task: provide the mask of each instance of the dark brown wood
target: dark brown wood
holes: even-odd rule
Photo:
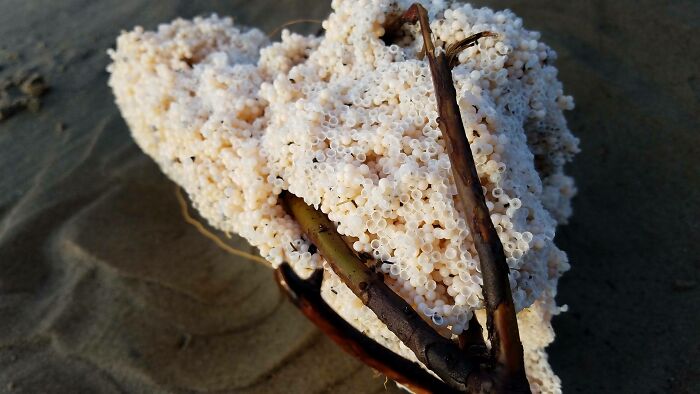
[[[426,371],[416,363],[410,361],[385,348],[356,329],[336,313],[322,298],[320,292],[323,270],[317,270],[308,280],[304,280],[297,276],[289,265],[285,263],[275,270],[275,277],[278,284],[296,306],[325,334],[344,350],[391,379],[407,387],[416,393],[458,393],[456,391]]]
[[[460,334],[458,338],[460,350],[461,348],[468,357],[487,357],[488,353],[488,349],[485,343],[483,336],[482,328],[475,315],[473,315],[468,324],[467,330]]]
[[[448,46],[445,50],[445,56],[446,56],[448,65],[450,69],[454,68],[458,63],[458,57],[459,53],[468,48],[477,44],[478,40],[485,37],[497,37],[497,34],[490,32],[486,31],[484,32],[480,32],[470,36],[460,41],[454,43]]]
[[[336,231],[333,223],[322,213],[305,204],[303,200],[285,191],[280,197],[288,213],[296,219],[305,234],[316,247],[342,281],[358,296],[397,337],[416,354],[417,358],[454,390],[473,392],[530,393],[524,367],[523,352],[508,277],[509,272],[501,242],[491,220],[459,110],[451,70],[460,51],[476,43],[479,38],[495,35],[489,32],[478,33],[450,46],[447,50],[436,51],[432,39],[426,9],[416,2],[397,20],[391,19],[386,37],[390,39],[402,23],[419,23],[424,42],[423,53],[427,56],[433,82],[439,115],[439,126],[444,137],[461,206],[480,259],[487,319],[487,326],[491,347],[488,357],[482,356],[486,348],[481,333],[481,327],[474,316],[470,322],[468,329],[460,338],[461,349],[455,343],[439,334],[427,323],[398,295],[385,284],[382,276],[374,273],[355,254]]]
[[[424,7],[416,3],[411,6],[404,16],[404,21],[412,23],[419,22],[433,82],[439,115],[439,126],[445,141],[461,206],[479,256],[483,281],[483,291],[487,314],[487,326],[493,357],[496,362],[497,391],[530,392],[525,373],[522,346],[508,278],[509,271],[501,242],[491,220],[461,117],[449,61],[444,51],[436,51],[432,39],[427,13]]]
[[[309,206],[300,198],[284,191],[280,196],[287,211],[299,224],[303,232],[315,246],[333,270],[363,303],[372,310],[383,323],[408,347],[412,350],[420,362],[436,374],[448,385],[457,391],[480,392],[483,386],[492,387],[493,383],[486,372],[488,365],[481,365],[480,360],[467,357],[454,342],[440,335],[404,300],[384,283],[382,276],[372,272],[365,264],[350,248],[336,231],[334,223],[329,220],[325,214]]]

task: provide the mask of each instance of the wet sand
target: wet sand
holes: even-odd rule
[[[186,2],[90,1],[71,0],[54,3],[12,0],[0,3],[0,84],[37,72],[43,77],[50,90],[38,98],[39,106],[21,108],[0,122],[0,393],[157,392],[384,392],[385,379],[337,349],[281,297],[267,268],[225,253],[183,220],[172,185],[134,144],[107,88],[106,53],[119,31],[140,24],[149,29],[174,18],[213,12],[233,16],[238,23],[260,26],[265,32],[295,18],[323,18],[329,10],[327,3],[215,1]],[[572,221],[558,232],[557,241],[569,254],[573,268],[560,282],[559,302],[570,305],[570,312],[554,319],[558,338],[550,348],[551,361],[567,392],[700,392],[700,312],[699,208],[700,202],[700,65],[700,6],[696,2],[594,1],[567,4],[550,0],[482,1],[476,3],[512,9],[561,54],[558,63],[565,90],[576,98],[577,108],[568,116],[572,130],[581,138],[583,151],[570,168],[580,187]],[[252,251],[242,240],[233,237],[231,245]],[[311,32],[318,27],[300,24],[293,30]]]

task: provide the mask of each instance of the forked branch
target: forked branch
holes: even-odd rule
[[[275,277],[279,285],[288,295],[294,304],[324,333],[346,351],[389,378],[407,387],[416,394],[439,393],[452,393],[456,391],[426,371],[416,363],[410,361],[389,350],[354,328],[334,311],[323,299],[320,292],[323,270],[319,269],[307,280],[300,279],[288,264],[284,263],[275,272]]]
[[[317,248],[333,270],[348,287],[402,342],[414,352],[419,361],[435,373],[448,385],[458,391],[480,391],[483,383],[490,379],[483,373],[484,369],[479,359],[467,357],[453,342],[437,333],[428,323],[424,321],[410,305],[384,283],[383,277],[370,271],[364,263],[349,247],[335,229],[335,225],[321,212],[308,205],[300,198],[284,191],[280,196],[287,211],[299,224],[303,232]]]
[[[392,29],[398,29],[404,23],[419,23],[424,42],[423,52],[427,55],[433,82],[439,115],[439,126],[444,137],[461,206],[480,259],[487,316],[487,326],[491,347],[489,357],[483,356],[485,346],[481,337],[481,328],[475,318],[470,321],[469,328],[461,338],[462,350],[452,341],[440,335],[414,311],[412,307],[384,283],[383,277],[370,271],[338,234],[333,223],[322,213],[305,204],[303,200],[287,192],[281,193],[281,199],[290,215],[298,222],[303,232],[316,247],[342,281],[357,295],[398,338],[415,353],[418,359],[454,390],[472,392],[527,393],[529,388],[524,368],[523,353],[508,277],[508,269],[502,244],[492,223],[461,118],[451,72],[460,51],[476,43],[479,38],[494,35],[488,32],[482,32],[450,46],[447,50],[436,51],[432,41],[427,12],[420,4],[414,4],[396,21],[392,19]]]
[[[459,110],[449,59],[444,51],[436,51],[433,43],[426,9],[416,2],[405,14],[405,20],[409,23],[419,22],[434,86],[439,116],[439,125],[445,141],[461,206],[479,257],[483,279],[483,291],[487,314],[487,325],[492,352],[500,377],[496,383],[506,385],[506,390],[528,390],[524,367],[523,350],[519,335],[517,320],[508,277],[509,271],[501,241],[491,219]],[[452,52],[473,44],[475,40],[468,38],[464,43],[452,48]],[[482,37],[493,33],[480,33],[471,37]]]

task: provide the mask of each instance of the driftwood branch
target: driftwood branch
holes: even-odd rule
[[[444,137],[462,210],[472,235],[480,260],[487,317],[487,326],[491,347],[490,353],[483,340],[481,327],[475,317],[469,322],[469,328],[459,337],[459,345],[439,334],[415,312],[411,306],[385,284],[382,276],[371,271],[355,254],[336,231],[333,223],[322,213],[305,204],[303,200],[287,192],[283,192],[280,197],[288,212],[299,224],[303,232],[316,247],[338,276],[417,357],[424,365],[439,376],[450,389],[465,392],[528,393],[530,388],[524,371],[523,353],[508,277],[508,270],[502,245],[491,220],[459,111],[451,69],[456,63],[459,52],[477,42],[480,38],[494,35],[488,32],[479,33],[437,52],[432,41],[427,12],[420,4],[414,4],[398,19],[392,18],[387,35],[389,40],[396,35],[396,30],[406,23],[419,23],[424,42],[423,53],[428,57],[440,119],[439,125]],[[278,280],[304,312],[308,316],[353,354],[357,354],[367,341],[356,337],[357,332],[339,340],[346,330],[337,328],[348,326],[317,296],[320,279],[317,275],[310,283],[295,279],[287,265],[277,270]],[[447,391],[437,387],[420,388],[435,392]],[[391,361],[402,366],[394,371],[407,367],[399,361]],[[437,384],[426,379],[424,383]],[[370,353],[363,350],[360,355]],[[378,363],[374,358],[370,363]]]
[[[491,220],[461,117],[451,72],[450,61],[444,51],[436,51],[432,40],[430,27],[426,9],[419,4],[413,4],[404,15],[405,22],[414,23],[419,22],[433,82],[439,115],[439,125],[445,141],[460,202],[479,257],[483,279],[483,291],[487,314],[487,325],[493,356],[497,364],[499,378],[496,384],[503,384],[506,390],[530,391],[525,374],[522,345],[520,341],[516,316],[508,276],[509,271],[502,244]],[[452,53],[476,42],[469,39],[452,49]]]
[[[407,387],[416,394],[439,393],[450,393],[457,392],[437,378],[427,372],[417,364],[406,359],[389,350],[357,330],[336,313],[322,298],[320,293],[323,270],[318,270],[306,281],[297,276],[289,265],[285,263],[275,271],[275,277],[279,285],[285,292],[296,306],[323,332],[347,352],[357,357],[366,364],[395,381]]]
[[[377,315],[377,316],[402,342],[414,352],[419,361],[436,374],[448,385],[456,390],[473,392],[481,390],[481,385],[490,379],[483,372],[483,368],[478,359],[468,357],[450,340],[437,333],[428,323],[424,321],[410,305],[384,283],[382,276],[371,271],[355,254],[335,230],[335,225],[321,212],[309,206],[300,198],[285,191],[280,196],[287,211],[299,224],[303,232],[317,248],[333,270],[358,298]]]

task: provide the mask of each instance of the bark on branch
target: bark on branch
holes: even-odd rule
[[[484,368],[479,359],[467,357],[453,342],[437,333],[428,323],[424,321],[410,305],[384,283],[382,276],[371,272],[335,230],[335,225],[321,212],[309,206],[300,198],[284,191],[280,196],[287,211],[298,222],[303,232],[318,249],[334,271],[358,298],[377,315],[377,316],[402,342],[414,352],[419,361],[435,373],[448,385],[456,390],[473,392],[481,390],[481,385],[490,380],[484,373]]]
[[[451,69],[455,64],[460,51],[476,43],[479,38],[494,35],[488,32],[479,33],[451,46],[446,50],[436,51],[432,41],[427,12],[420,4],[413,4],[398,20],[392,19],[390,29],[399,29],[403,23],[419,23],[424,42],[424,52],[427,56],[433,82],[439,115],[439,126],[444,137],[462,210],[472,235],[480,260],[487,317],[487,326],[491,347],[489,357],[484,357],[485,346],[481,337],[481,328],[475,318],[470,321],[468,330],[460,338],[460,346],[439,334],[415,312],[411,306],[385,284],[382,276],[371,272],[336,232],[334,224],[322,213],[305,204],[303,200],[287,192],[283,192],[280,197],[288,212],[299,224],[306,235],[340,278],[417,357],[421,362],[453,389],[466,392],[529,393],[529,385],[524,371],[523,352],[508,277],[509,272],[501,242],[491,220],[459,111]],[[306,302],[305,307],[307,316],[314,313],[314,308],[328,308],[326,304]],[[290,278],[288,267],[278,269],[277,278],[282,282]],[[287,285],[286,289],[299,306],[299,296]],[[316,318],[311,319],[325,325],[329,320]],[[387,37],[391,38],[396,31],[387,31]]]
[[[357,330],[336,313],[322,298],[320,293],[323,270],[318,270],[307,280],[300,279],[288,264],[284,263],[275,272],[275,277],[279,285],[286,293],[297,307],[323,332],[347,352],[357,357],[366,364],[395,381],[407,387],[417,394],[440,393],[458,393],[453,389],[427,372],[416,363],[410,361],[389,350]]]
[[[426,9],[418,3],[412,5],[404,15],[404,20],[409,23],[419,22],[433,82],[439,115],[439,125],[445,141],[460,202],[479,257],[483,279],[483,291],[487,313],[487,325],[492,352],[501,376],[497,383],[506,385],[507,390],[528,390],[524,367],[523,352],[508,276],[509,271],[503,247],[491,219],[461,117],[451,71],[450,60],[445,51],[436,51],[432,40],[430,27]],[[472,37],[483,37],[484,32],[466,39],[462,44],[452,48],[451,58],[454,59],[454,51],[459,51],[476,42]]]

